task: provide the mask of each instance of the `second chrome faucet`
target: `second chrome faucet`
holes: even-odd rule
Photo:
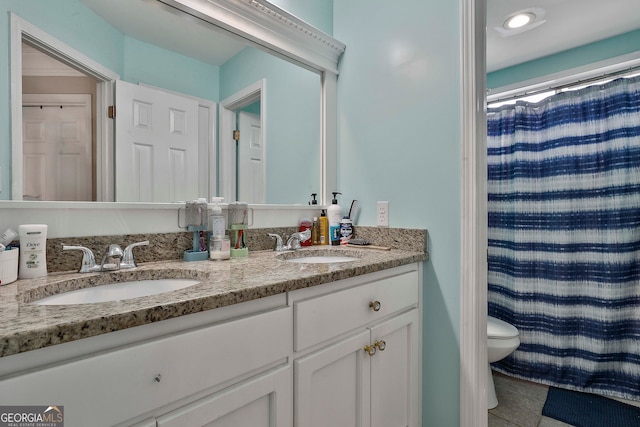
[[[281,237],[277,234],[268,233],[268,236],[276,239],[276,246],[274,250],[278,252],[292,250],[296,250],[301,248],[300,242],[306,241],[311,238],[311,231],[312,230],[308,229],[302,232],[296,232],[291,235],[288,239],[286,245],[283,245],[283,241]]]

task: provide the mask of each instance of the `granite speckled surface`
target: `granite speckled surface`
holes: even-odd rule
[[[183,259],[183,251],[192,247],[192,234],[188,232],[181,233],[141,234],[63,238],[47,239],[47,269],[48,273],[77,270],[81,264],[82,256],[81,251],[62,251],[62,245],[75,245],[84,246],[92,250],[98,262],[100,261],[105,250],[111,243],[119,244],[123,249],[130,244],[142,241],[149,241],[150,245],[134,248],[136,262],[143,263],[157,261]],[[427,230],[422,229],[383,228],[360,226],[354,226],[354,236],[368,240],[374,245],[385,246],[411,251],[426,251]],[[297,231],[296,227],[273,228],[249,229],[245,235],[246,243],[251,251],[274,249],[275,244],[274,240],[268,236],[268,232],[286,237]]]
[[[360,235],[376,244],[404,248],[385,251],[344,247],[313,247],[300,250],[299,254],[320,249],[356,257],[352,262],[324,264],[302,264],[286,262],[272,250],[256,250],[260,238],[263,246],[270,247],[273,243],[265,233],[279,230],[261,230],[254,232],[254,240],[247,245],[254,248],[247,258],[236,258],[225,261],[208,261],[186,262],[181,260],[183,247],[189,247],[189,236],[177,234],[146,236],[136,235],[123,239],[122,246],[148,238],[153,244],[135,250],[139,268],[117,272],[80,274],[73,272],[54,272],[43,278],[22,280],[0,287],[0,357],[6,356],[176,317],[252,300],[307,287],[318,285],[429,259],[425,250],[426,230],[408,230],[384,229],[379,237],[373,232],[367,236],[362,226]],[[196,278],[202,283],[184,289],[151,296],[119,301],[74,305],[46,306],[30,304],[36,299],[74,289],[123,281],[156,278]],[[58,258],[68,258],[66,253],[56,255],[48,252],[48,259],[59,268],[76,269],[80,261],[80,256],[70,265]],[[115,241],[111,238],[93,238],[91,244],[99,248]],[[84,244],[75,239],[67,239],[66,244]],[[144,262],[152,256],[158,256],[154,262]]]

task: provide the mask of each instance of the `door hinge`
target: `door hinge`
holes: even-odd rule
[[[240,131],[238,130],[234,130],[233,133],[233,138],[235,141],[239,141],[240,139]]]
[[[114,105],[108,107],[108,118],[112,118],[111,119],[115,118],[116,114],[116,109]]]

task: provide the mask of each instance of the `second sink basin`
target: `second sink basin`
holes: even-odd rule
[[[317,264],[340,263],[357,261],[359,258],[359,253],[337,249],[328,249],[307,249],[281,253],[277,255],[278,259],[289,262],[305,264]]]
[[[332,263],[351,262],[357,260],[357,258],[350,257],[344,256],[306,256],[304,257],[294,258],[286,260],[289,262],[300,263],[309,263],[313,264],[322,263]]]
[[[158,280],[139,280],[115,283],[74,290],[32,301],[32,304],[41,305],[61,305],[94,303],[123,300],[146,296],[149,296],[171,291],[182,289],[198,284],[200,281],[192,279],[160,279]]]

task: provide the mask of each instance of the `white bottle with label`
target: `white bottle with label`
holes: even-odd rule
[[[331,204],[327,209],[327,215],[329,224],[330,244],[335,246],[340,245],[340,225],[343,215],[342,207],[338,205],[337,199],[337,195],[342,193],[337,192],[333,192],[333,198]]]
[[[20,246],[19,279],[25,279],[42,277],[47,275],[46,251],[47,225],[41,224],[28,224],[26,225],[20,225],[18,231]]]
[[[209,215],[209,231],[212,238],[224,238],[226,231],[226,221],[221,208],[220,204],[224,199],[221,197],[212,197],[212,203],[215,203],[210,210]]]

